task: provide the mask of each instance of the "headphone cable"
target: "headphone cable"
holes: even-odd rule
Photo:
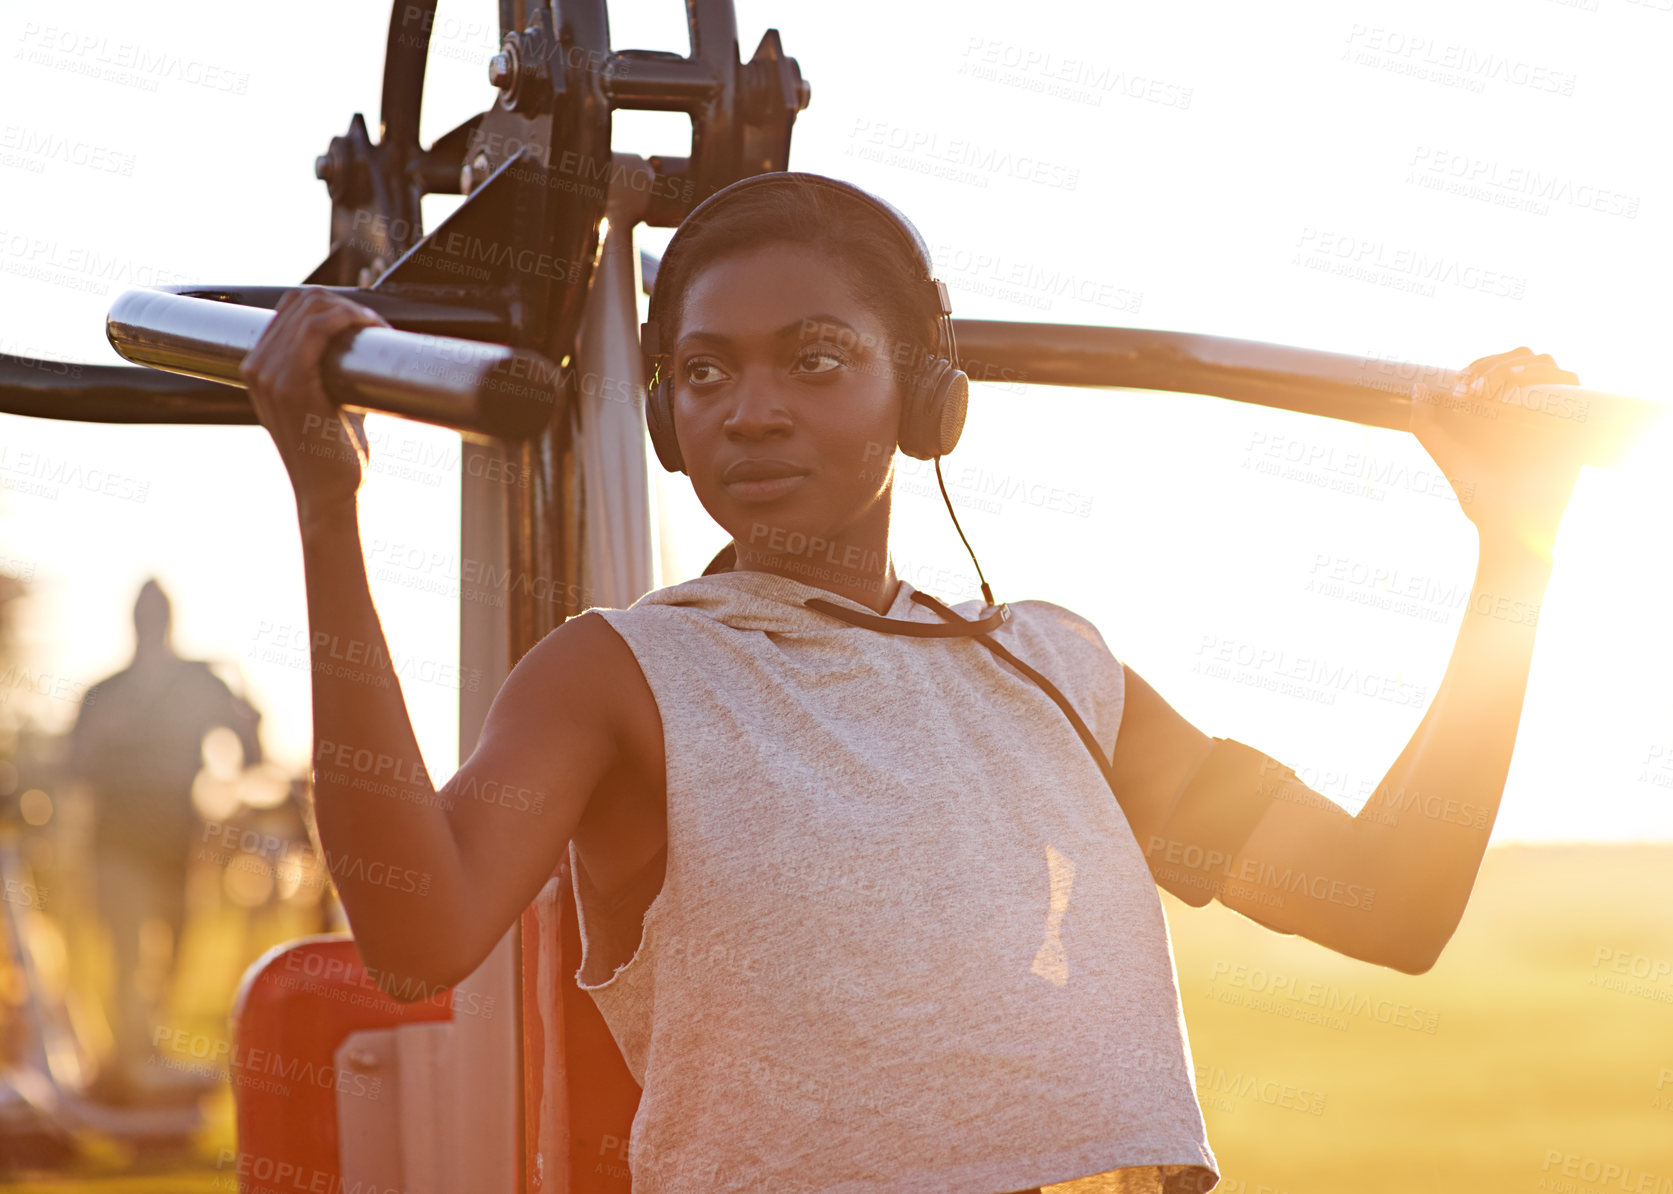
[[[986,580],[976,556],[959,523],[944,482],[940,466],[940,455],[933,458],[934,467],[939,487],[955,529],[969,554],[978,576],[984,600],[989,607],[996,605],[992,591]]]
[[[992,591],[986,580],[976,556],[960,525],[946,488],[940,466],[940,456],[936,455],[933,460],[938,486],[955,528],[969,555],[976,570],[984,600],[989,608],[996,605]],[[953,322],[948,307],[945,287],[937,282],[935,286],[941,299],[942,313],[938,322],[947,348],[946,358],[956,368],[960,367]]]

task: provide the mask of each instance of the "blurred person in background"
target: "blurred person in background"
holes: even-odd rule
[[[131,1102],[145,1094],[144,1065],[150,1059],[152,1024],[171,980],[186,914],[186,885],[197,815],[192,799],[193,782],[203,764],[203,739],[210,730],[223,725],[238,735],[246,768],[260,762],[259,713],[212,672],[208,663],[177,656],[171,642],[171,602],[154,578],[142,585],[134,606],[135,650],[131,664],[90,688],[70,737],[66,778],[83,785],[91,800],[98,907],[111,943],[115,992],[111,1020],[115,1048],[92,1093],[110,1102]]]

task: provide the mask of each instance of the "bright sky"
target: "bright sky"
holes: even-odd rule
[[[794,135],[791,166],[847,178],[891,200],[920,226],[961,316],[1186,330],[1454,367],[1523,343],[1551,353],[1590,386],[1664,400],[1673,175],[1660,120],[1672,105],[1673,0],[1150,4],[1035,3],[951,5],[760,3],[738,4],[743,53],[773,24],[814,88]],[[1047,598],[1088,615],[1117,653],[1205,731],[1253,743],[1353,810],[1414,730],[1446,667],[1474,564],[1475,533],[1454,501],[1424,486],[1430,461],[1412,437],[1209,399],[1133,392],[978,388],[963,443],[942,467],[1000,599]],[[175,281],[281,283],[302,279],[326,253],[329,201],[311,163],[358,109],[375,128],[388,6],[295,0],[280,12],[189,0],[163,5],[15,0],[0,13],[0,351],[111,364],[103,316],[124,288]],[[0,416],[0,567],[31,582],[26,661],[48,697],[13,692],[53,728],[74,716],[70,695],[127,661],[134,592],[153,573],[175,597],[177,648],[234,666],[260,709],[269,753],[301,768],[310,736],[300,549],[287,481],[264,430],[100,426]],[[1515,759],[1494,840],[1673,839],[1673,638],[1665,621],[1673,443],[1658,441],[1623,470],[1586,472],[1560,535]],[[438,780],[455,768],[458,437],[398,420],[371,419],[375,455],[361,519],[370,556],[429,561],[373,588],[427,759]],[[490,103],[484,64],[498,40],[492,0],[443,1],[431,54],[424,141]],[[974,596],[974,581],[926,465],[899,457],[895,558],[904,578],[949,600]],[[615,4],[615,46],[686,50],[680,4]],[[680,481],[669,486],[676,579],[694,573],[723,539]],[[1298,454],[1335,476],[1365,456],[1402,477],[1366,497],[1257,469]],[[1315,665],[1393,680],[1402,702],[1319,684],[1286,696],[1261,685]],[[617,150],[684,153],[682,117],[618,115]],[[1418,254],[1448,262],[1448,280],[1418,286],[1400,264]],[[1315,268],[1338,252],[1367,265],[1357,276]],[[1198,667],[1225,658],[1269,661],[1211,676]],[[427,200],[432,223],[458,200]]]

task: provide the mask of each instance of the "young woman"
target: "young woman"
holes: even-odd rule
[[[1485,419],[1465,401],[1414,404],[1413,429],[1461,495],[1482,542],[1475,588],[1445,680],[1418,730],[1360,816],[1353,818],[1263,754],[1201,733],[1113,655],[1091,622],[1046,601],[944,608],[896,577],[888,552],[893,453],[957,439],[956,416],[923,427],[926,378],[951,351],[920,240],[891,209],[832,180],[782,174],[724,190],[684,224],[664,259],[654,304],[660,456],[687,471],[702,505],[732,537],[731,569],[649,593],[627,610],[592,610],[554,630],[516,665],[493,703],[478,748],[438,793],[425,773],[399,688],[314,673],[316,819],[333,868],[363,959],[391,991],[422,994],[454,984],[478,965],[571,848],[585,950],[580,972],[644,1090],[629,1149],[636,1191],[1203,1191],[1219,1180],[1196,1098],[1159,884],[1195,905],[1218,899],[1275,929],[1414,974],[1430,967],[1464,910],[1509,766],[1534,630],[1503,610],[1537,606],[1550,568],[1548,548],[1579,467],[1560,435]],[[243,372],[296,489],[313,638],[386,646],[365,579],[355,513],[364,453],[321,450],[315,427],[342,428],[318,380],[318,358],[333,334],[380,319],[328,291],[289,295]],[[1575,379],[1524,349],[1475,363],[1466,378],[1478,398],[1510,383]],[[397,869],[426,877],[423,885],[375,881]]]

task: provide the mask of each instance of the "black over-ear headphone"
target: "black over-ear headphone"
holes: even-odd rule
[[[937,309],[938,338],[932,354],[916,366],[907,382],[898,433],[899,448],[913,458],[929,460],[950,452],[957,443],[965,421],[969,389],[968,376],[959,368],[947,288],[933,277],[933,264],[924,241],[910,222],[890,204],[850,184],[816,174],[797,172],[769,172],[745,178],[722,189],[698,205],[682,222],[666,248],[657,271],[659,279],[672,276],[671,270],[689,239],[688,234],[737,194],[767,187],[812,186],[858,201],[893,231],[921,277],[926,301]],[[675,431],[673,413],[674,381],[669,363],[671,346],[661,343],[667,304],[663,286],[654,284],[641,339],[647,385],[646,417],[649,434],[659,460],[671,473],[687,471]]]

